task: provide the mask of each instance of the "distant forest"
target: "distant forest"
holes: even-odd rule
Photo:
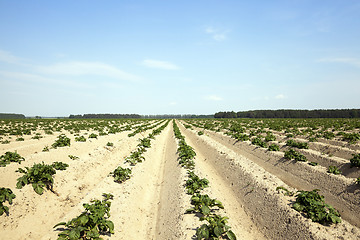
[[[249,111],[233,112],[235,111],[227,112],[219,112],[215,113],[214,117],[217,118],[360,118],[360,109],[340,109],[324,110],[321,109],[317,110],[257,110]]]
[[[118,118],[125,119],[134,119],[141,118],[141,115],[135,114],[84,114],[82,115],[71,115],[70,114],[69,119],[120,119]]]
[[[214,115],[197,115],[191,114],[179,115],[181,114],[175,115],[167,114],[165,115],[142,115],[142,118],[149,119],[184,119],[201,118],[214,118]]]
[[[85,114],[81,115],[70,115],[69,118],[70,119],[115,119],[123,118],[130,119],[128,118],[139,119],[139,118],[146,119],[172,119],[177,118],[175,119],[186,118],[212,118],[215,116],[213,115],[190,115],[192,114],[184,115],[174,115],[170,114],[156,115],[149,115],[129,114]]]
[[[0,119],[25,119],[25,115],[21,114],[7,113],[0,113]]]

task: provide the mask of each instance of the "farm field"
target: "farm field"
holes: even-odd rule
[[[9,188],[16,197],[12,199],[12,204],[5,200],[2,205],[9,208],[0,216],[0,239],[57,239],[59,234],[63,233],[63,239],[79,239],[80,234],[108,239],[202,239],[220,236],[224,239],[257,239],[360,239],[360,121],[344,119],[250,119],[222,120],[217,119],[197,120],[23,120],[0,121],[0,188]],[[56,168],[53,162],[63,162],[53,175],[53,183],[44,181],[44,185],[18,181],[34,164],[45,165],[52,169]],[[311,200],[316,207],[305,213],[305,207],[299,203],[299,190],[302,195],[308,194],[306,199],[323,194],[322,199]],[[94,212],[100,216],[103,210],[100,232],[96,232],[90,224]],[[65,223],[80,216],[77,223],[87,226],[81,229]],[[86,203],[92,203],[99,208],[88,206],[88,214],[82,214]],[[6,153],[12,153],[11,158],[17,161],[6,161]]]

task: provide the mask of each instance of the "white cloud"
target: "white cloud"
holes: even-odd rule
[[[39,75],[26,73],[16,72],[0,71],[0,76],[1,76],[5,79],[10,79],[24,82],[35,82],[43,84],[52,84],[66,86],[72,87],[87,88],[92,88],[92,86],[87,84],[77,82],[73,81],[59,80],[51,78],[45,77]]]
[[[154,68],[169,70],[176,70],[181,69],[178,66],[172,63],[164,61],[155,60],[149,59],[147,59],[143,61],[142,64],[147,67]]]
[[[177,102],[170,102],[169,105],[177,105]]]
[[[41,66],[35,67],[35,70],[43,74],[56,75],[70,75],[74,76],[85,75],[96,75],[109,77],[122,80],[133,81],[138,81],[142,79],[137,76],[123,71],[113,66],[99,62],[85,62],[71,61],[73,62],[58,63],[53,65],[47,66]]]
[[[213,33],[217,31],[215,29],[211,27],[207,27],[205,30],[206,33]]]
[[[224,34],[214,34],[213,37],[214,40],[218,41],[222,41],[226,39],[226,35]]]
[[[321,62],[338,63],[343,63],[353,65],[359,67],[360,67],[360,60],[355,58],[323,58],[316,61]]]
[[[214,27],[206,27],[205,29],[205,33],[206,33],[212,36],[213,39],[217,41],[223,41],[227,39],[227,35],[225,35],[229,32],[227,31],[225,31],[213,28]]]
[[[282,94],[279,94],[275,96],[275,99],[285,99],[286,97],[286,96]]]
[[[205,96],[206,101],[207,100],[214,101],[219,101],[224,100],[220,97],[215,95],[207,95],[209,96]]]
[[[21,61],[22,59],[12,55],[10,52],[4,51],[0,49],[0,62],[15,63],[17,63]]]

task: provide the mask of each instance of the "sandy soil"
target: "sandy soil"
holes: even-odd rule
[[[328,174],[323,167],[314,168],[302,163],[287,163],[282,160],[283,153],[275,153],[256,147],[247,142],[237,142],[224,134],[205,131],[205,135],[198,136],[196,132],[201,129],[187,130],[181,128],[189,139],[193,141],[198,152],[203,152],[207,160],[212,163],[227,182],[236,195],[238,200],[244,202],[243,206],[262,232],[271,239],[360,239],[360,232],[357,226],[359,222],[358,209],[359,198],[358,194],[359,190],[351,190],[354,186],[354,180],[345,177]],[[291,199],[278,194],[275,190],[277,186],[283,186],[289,189],[298,190],[311,190],[319,187],[327,202],[339,209],[342,215],[343,222],[329,227],[325,227],[302,217],[299,213],[290,208]]]
[[[151,143],[151,147],[144,153],[145,161],[132,167],[132,177],[124,183],[115,183],[109,173],[118,166],[131,167],[123,161],[135,149],[140,139],[151,133],[151,129],[131,137],[126,136],[132,131],[128,131],[103,136],[83,142],[74,142],[75,137],[68,133],[72,140],[70,147],[52,149],[48,152],[41,152],[46,145],[51,146],[59,132],[36,141],[27,135],[24,142],[16,142],[0,145],[0,154],[15,150],[26,159],[21,165],[14,163],[0,169],[0,187],[10,187],[16,195],[14,202],[10,207],[10,214],[0,216],[0,239],[41,239],[45,240],[56,239],[59,231],[52,228],[57,223],[70,220],[80,214],[83,210],[82,204],[94,199],[101,199],[102,193],[111,193],[115,196],[112,201],[110,219],[115,224],[115,233],[110,236],[101,236],[105,239],[193,239],[197,228],[202,224],[194,214],[185,214],[186,209],[190,208],[190,196],[185,193],[184,183],[188,173],[177,164],[177,144],[171,122]],[[358,204],[360,202],[358,190],[350,191],[353,179],[347,175],[335,176],[328,175],[322,165],[315,168],[297,164],[287,164],[281,161],[281,153],[270,153],[246,143],[237,143],[229,137],[222,134],[208,131],[202,136],[198,136],[196,130],[188,130],[177,122],[187,142],[197,152],[195,173],[210,180],[210,187],[205,190],[206,194],[221,201],[225,208],[220,213],[229,217],[229,225],[239,239],[360,239],[360,232],[357,225],[360,211]],[[291,208],[291,203],[294,198],[284,196],[275,190],[277,186],[284,186],[290,190],[320,188],[327,199],[342,212],[343,223],[327,227],[312,222]],[[42,195],[37,195],[29,185],[21,189],[15,189],[16,179],[22,175],[14,171],[20,167],[31,166],[42,161],[46,163],[61,161],[70,164],[68,170],[56,172],[54,188],[57,194],[47,191]],[[342,162],[341,154],[333,157],[333,161]],[[315,148],[308,152],[309,156],[318,154]],[[69,158],[70,154],[80,157],[76,161]],[[107,147],[106,142],[113,142],[115,147]],[[348,150],[346,154],[350,154],[352,150]],[[317,147],[324,147],[319,143]]]

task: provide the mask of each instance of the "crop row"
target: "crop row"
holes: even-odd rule
[[[192,147],[185,142],[185,138],[181,133],[174,120],[173,122],[173,127],[175,136],[178,140],[178,146],[179,164],[188,171],[188,178],[185,184],[187,194],[191,195],[191,203],[192,207],[185,212],[189,213],[193,213],[197,216],[200,216],[200,221],[206,221],[208,224],[202,224],[196,231],[196,239],[200,240],[203,239],[222,239],[226,237],[231,240],[237,239],[235,235],[227,224],[228,217],[216,213],[217,209],[224,209],[223,205],[219,200],[210,198],[207,194],[202,194],[201,192],[204,188],[208,187],[209,181],[203,177],[203,179],[194,173],[195,163],[194,161],[196,154]]]

